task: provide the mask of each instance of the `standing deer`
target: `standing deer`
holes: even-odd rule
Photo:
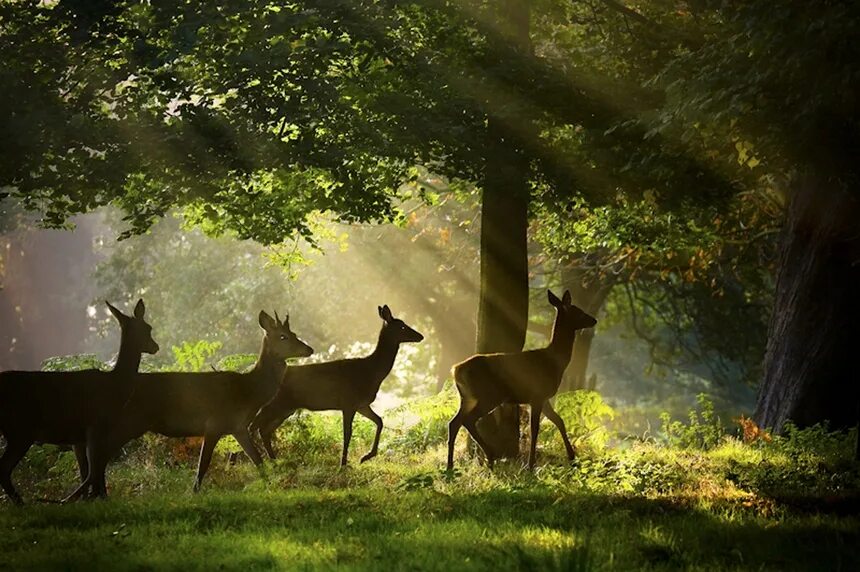
[[[34,443],[74,445],[82,480],[87,477],[89,464],[83,443],[91,443],[95,435],[111,424],[115,416],[119,415],[132,392],[142,353],[155,354],[159,348],[151,336],[151,326],[144,320],[145,306],[140,299],[134,309],[133,317],[124,314],[109,303],[108,307],[121,326],[121,339],[119,353],[113,369],[109,371],[89,370],[66,372],[44,372],[8,371],[0,373],[0,430],[6,438],[6,447],[0,462],[0,484],[13,502],[23,502],[11,480],[12,472]]]
[[[232,372],[163,372],[138,374],[137,387],[122,416],[95,442],[95,450],[90,454],[91,468],[88,477],[67,500],[72,500],[84,495],[106,496],[105,473],[107,462],[125,443],[150,431],[170,437],[203,437],[194,489],[198,491],[210,464],[214,448],[223,435],[232,435],[258,467],[263,461],[248,432],[248,426],[260,407],[274,397],[286,367],[285,360],[291,357],[306,357],[313,353],[312,348],[299,339],[290,329],[288,316],[283,322],[261,310],[258,320],[265,333],[259,356],[252,370],[246,373]]]
[[[375,423],[376,431],[371,450],[360,459],[364,462],[376,456],[383,425],[382,418],[369,407],[375,399],[381,384],[392,368],[401,343],[423,341],[423,335],[413,329],[401,320],[393,317],[389,306],[378,307],[378,313],[383,322],[375,349],[369,356],[293,367],[288,368],[276,396],[260,410],[251,427],[252,432],[258,430],[269,457],[276,458],[271,439],[275,431],[295,410],[302,408],[313,411],[338,410],[343,413],[343,445],[341,466],[346,466],[354,416],[358,413]]]
[[[528,463],[529,470],[534,468],[541,412],[559,428],[570,461],[575,457],[575,450],[571,444],[563,421],[548,401],[558,390],[563,372],[570,360],[577,329],[594,327],[598,320],[572,304],[570,292],[566,290],[561,300],[548,290],[548,302],[557,309],[550,344],[546,348],[514,353],[478,354],[454,366],[452,370],[461,401],[460,408],[449,424],[447,469],[453,470],[454,444],[460,428],[464,426],[485,453],[488,466],[492,469],[494,458],[493,453],[476,429],[476,421],[503,403],[531,405],[531,436]]]

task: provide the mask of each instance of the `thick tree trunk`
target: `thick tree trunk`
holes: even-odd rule
[[[562,269],[562,283],[564,288],[571,291],[573,303],[592,315],[597,316],[604,304],[615,282],[586,278],[586,273],[575,266],[567,266]],[[593,379],[588,379],[587,374],[591,348],[595,333],[594,329],[588,329],[579,332],[575,340],[571,361],[563,376],[560,392],[582,389],[593,389]]]
[[[517,144],[528,130],[528,118],[520,117],[515,110],[501,108],[497,110],[491,101],[488,121],[488,143],[485,156],[481,224],[481,283],[477,331],[477,352],[481,353],[522,351],[528,320],[528,274],[527,241],[529,188],[529,164]],[[513,457],[519,454],[519,406],[501,406],[478,423],[478,430],[499,457]],[[529,31],[529,2],[525,0],[505,0],[498,5],[500,31],[512,44],[522,50],[530,50]]]
[[[764,379],[759,391],[755,419],[759,425],[779,431],[787,420],[805,426],[828,420],[834,429],[857,425],[858,397],[857,353],[860,330],[860,253],[858,232],[860,208],[856,197],[830,183],[829,178],[808,176],[799,183],[794,191],[782,239],[774,308],[769,330]]]
[[[481,240],[481,290],[478,319],[477,352],[482,353],[522,351],[528,318],[527,228],[527,198],[517,195],[523,190],[515,187],[519,182],[525,183],[521,174],[512,171],[510,162],[504,167],[493,161],[497,169],[511,171],[508,177],[500,178],[501,172],[490,169],[483,193]],[[515,457],[519,451],[519,408],[515,405],[500,406],[478,423],[479,430],[499,457]]]

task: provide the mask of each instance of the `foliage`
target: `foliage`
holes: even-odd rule
[[[772,437],[768,431],[760,428],[751,418],[742,415],[735,420],[741,429],[741,439],[746,444],[750,444],[760,440],[767,442],[772,442]]]
[[[107,213],[103,234],[99,238],[101,260],[96,268],[95,281],[99,298],[118,300],[140,296],[146,301],[155,339],[164,347],[181,346],[191,340],[221,345],[223,352],[258,352],[262,332],[255,319],[260,310],[298,313],[296,322],[305,319],[296,308],[291,308],[288,279],[279,267],[267,267],[264,248],[247,241],[207,237],[199,230],[185,228],[185,222],[180,216],[168,216],[155,225],[148,234],[117,243],[111,237],[119,228],[115,213]],[[111,326],[111,316],[99,314],[94,326],[99,334]],[[174,357],[171,352],[163,351],[153,357],[158,364],[167,365]],[[295,330],[300,333],[299,324],[293,324]],[[220,351],[211,357],[224,357]]]
[[[221,342],[209,342],[205,340],[199,340],[196,342],[183,342],[181,346],[173,346],[171,349],[174,356],[174,363],[171,367],[167,368],[170,371],[195,372],[199,372],[204,370],[206,362],[221,349]]]
[[[92,354],[81,354],[77,355],[52,357],[45,360],[42,364],[41,371],[75,371],[91,369],[104,370],[109,369],[109,365],[102,361]]]
[[[393,427],[394,436],[390,440],[392,448],[421,453],[447,442],[448,430],[448,423],[453,418],[459,407],[459,399],[457,393],[449,382],[444,386],[442,391],[428,397],[413,399],[391,411],[391,416],[399,419],[399,423]]]
[[[582,447],[590,451],[600,451],[605,448],[610,436],[606,428],[606,423],[614,418],[616,414],[612,407],[605,403],[599,393],[595,391],[580,390],[561,394],[556,398],[554,406],[556,410],[565,422],[569,435],[575,446]],[[554,440],[557,432],[550,430]]]
[[[250,370],[254,365],[258,358],[258,354],[234,354],[228,355],[220,359],[214,367],[219,371],[233,371],[244,372]]]
[[[683,448],[696,448],[707,450],[714,448],[719,444],[726,432],[719,417],[715,414],[713,401],[705,394],[697,395],[698,409],[689,411],[689,423],[685,424],[679,421],[671,421],[668,413],[661,414],[661,419],[666,437],[669,443],[675,446]]]

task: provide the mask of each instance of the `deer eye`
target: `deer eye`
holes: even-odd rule
[[[286,340],[287,338],[287,336],[282,334],[280,337],[281,340]]]

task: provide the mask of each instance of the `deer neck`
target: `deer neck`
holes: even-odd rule
[[[123,336],[121,340],[118,356],[112,372],[119,374],[134,374],[138,372],[142,355],[140,351],[133,347]]]
[[[400,343],[387,335],[384,326],[380,332],[376,347],[370,355],[368,359],[373,366],[374,372],[376,373],[380,383],[385,376],[391,371],[399,349]]]
[[[569,328],[563,327],[560,316],[557,315],[553,327],[552,336],[548,348],[556,363],[563,369],[570,361],[576,336],[576,330]]]
[[[260,380],[271,381],[275,384],[279,383],[286,369],[286,359],[276,355],[269,351],[264,341],[257,360],[254,367],[250,373]]]

